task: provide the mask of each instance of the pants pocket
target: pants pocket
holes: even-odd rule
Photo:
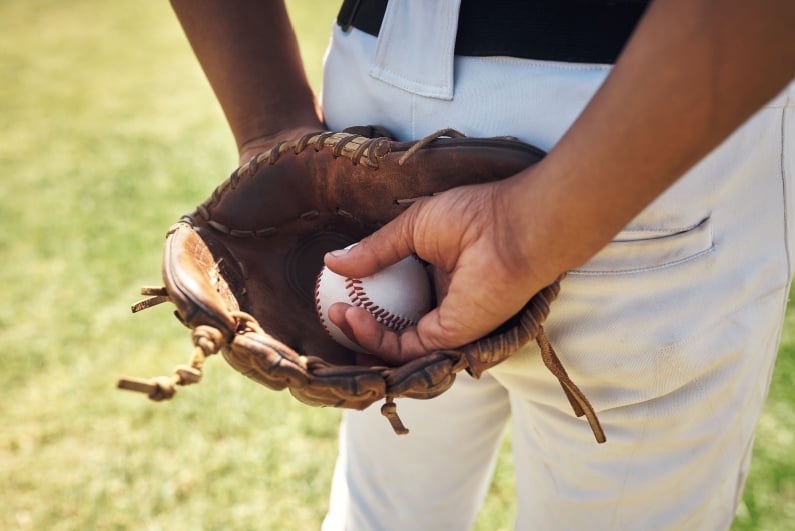
[[[619,233],[608,245],[582,266],[569,273],[573,275],[611,275],[650,271],[676,265],[699,257],[712,251],[714,246],[711,219],[707,217],[686,228],[660,229],[629,228]]]

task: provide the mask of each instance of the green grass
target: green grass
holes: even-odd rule
[[[222,114],[166,2],[0,0],[0,212],[5,230],[0,231],[0,295],[0,351],[2,355],[0,414],[0,529],[23,530],[148,529],[317,529],[323,516],[336,450],[337,410],[307,408],[283,393],[269,392],[235,374],[219,359],[210,359],[201,385],[181,391],[172,402],[158,405],[113,388],[118,375],[162,375],[189,356],[189,335],[164,306],[133,316],[128,309],[142,285],[159,283],[160,251],[166,227],[204,198],[236,162],[235,150]],[[795,416],[793,410],[795,375],[795,317],[790,313],[770,398],[759,428],[753,467],[735,529],[795,529]],[[338,2],[289,1],[313,84],[319,86],[322,55]],[[505,441],[494,480],[476,530],[510,529],[515,511],[509,441]]]

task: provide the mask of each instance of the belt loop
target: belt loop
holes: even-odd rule
[[[452,101],[454,92],[454,52],[461,0],[388,0],[378,36],[370,74],[374,78],[396,87],[420,96]]]
[[[348,32],[352,26],[353,21],[359,9],[362,0],[344,0],[337,17],[337,23],[344,32]]]

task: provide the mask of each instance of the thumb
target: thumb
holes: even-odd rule
[[[406,212],[358,243],[345,249],[331,251],[325,255],[324,262],[332,271],[340,275],[351,278],[360,278],[372,275],[410,255],[414,252],[414,243],[411,237],[411,216]]]

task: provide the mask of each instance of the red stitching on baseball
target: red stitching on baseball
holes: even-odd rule
[[[327,325],[322,308],[320,301],[319,293],[320,283],[324,270],[316,277],[314,291],[315,303],[317,312],[321,325],[328,334],[333,335],[327,326]]]
[[[363,308],[373,315],[378,322],[386,326],[394,331],[399,332],[408,326],[415,326],[416,322],[406,317],[394,314],[389,311],[373,303],[367,295],[362,283],[361,279],[346,278],[345,282],[345,286],[352,304]]]

